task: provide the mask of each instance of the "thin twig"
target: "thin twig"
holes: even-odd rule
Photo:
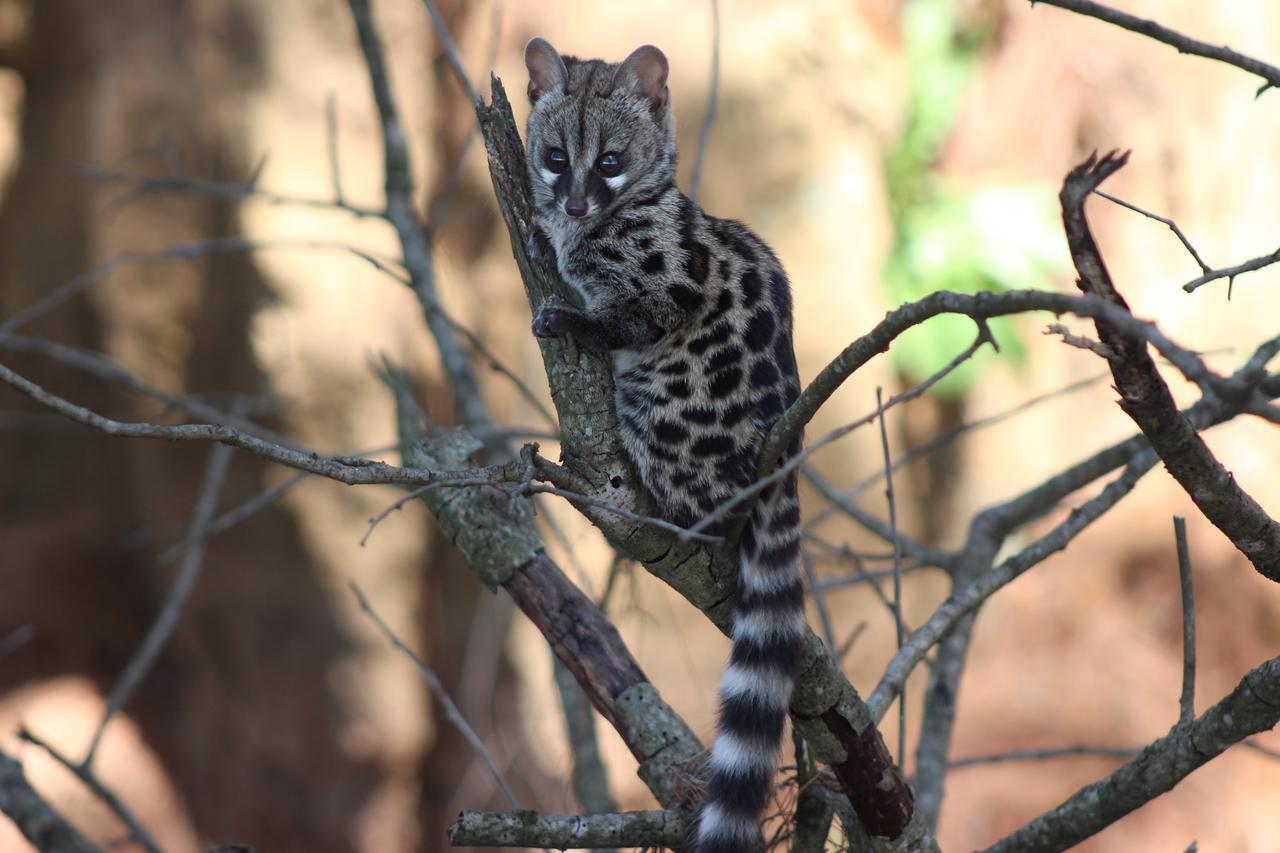
[[[892,475],[892,461],[888,438],[881,388],[876,388],[876,400],[879,419],[879,430],[883,455],[886,488],[885,492],[890,522],[890,541],[893,552],[893,615],[895,627],[896,647],[900,652],[905,640],[905,630],[902,612],[902,570],[898,540],[896,503]],[[898,761],[900,770],[904,770],[906,757],[906,694],[904,689],[898,695],[899,720]]]
[[[291,468],[323,476],[349,485],[376,484],[415,486],[448,481],[463,486],[516,481],[523,469],[518,462],[508,462],[470,470],[438,471],[398,467],[359,457],[328,457],[280,446],[224,425],[214,424],[163,425],[144,422],[122,422],[111,419],[61,398],[0,364],[0,381],[22,392],[37,402],[70,419],[90,426],[110,435],[127,437],[218,442],[249,451],[263,458]]]
[[[116,815],[129,831],[131,839],[149,853],[159,853],[160,849],[153,838],[118,796],[100,780],[86,763],[75,763],[48,743],[22,726],[18,734],[19,738],[40,748],[73,774],[103,803]]]
[[[110,720],[125,704],[150,670],[177,625],[183,608],[199,577],[203,562],[206,540],[200,534],[213,517],[232,456],[232,448],[224,444],[213,447],[207,462],[195,508],[189,527],[185,554],[175,579],[156,619],[109,694],[105,708],[81,765],[87,772],[91,767],[102,737]]]
[[[1121,759],[1127,760],[1133,757],[1139,750],[1134,748],[1116,747],[1075,746],[1069,747],[1030,749],[994,754],[968,757],[947,762],[947,769],[960,769],[993,764],[1038,761],[1074,757],[1091,757]]]
[[[1280,248],[1276,252],[1249,260],[1235,266],[1208,271],[1199,277],[1188,282],[1182,286],[1183,290],[1190,293],[1211,282],[1224,278],[1228,278],[1228,288],[1230,289],[1236,277],[1242,274],[1258,270],[1280,262]]]
[[[431,19],[432,25],[443,52],[459,83],[463,89],[469,101],[473,106],[483,104],[468,76],[463,63],[443,18],[432,0],[422,0]]]
[[[549,494],[564,498],[571,503],[593,507],[635,522],[665,530],[687,540],[712,544],[722,542],[724,537],[702,533],[694,528],[685,528],[659,518],[639,514],[620,506],[598,498],[553,486],[541,485],[531,485],[527,491],[534,494]]]
[[[1180,580],[1183,630],[1183,673],[1182,688],[1179,703],[1179,721],[1188,724],[1195,716],[1194,708],[1196,665],[1195,610],[1194,604],[1192,572],[1190,561],[1185,518],[1175,516],[1173,520]]]
[[[819,614],[820,625],[822,629],[822,635],[829,655],[834,655],[838,647],[831,617],[825,598],[826,589],[818,584],[812,561],[807,550],[803,550],[801,562],[808,590],[814,601]]]
[[[1200,268],[1204,274],[1212,273],[1212,268],[1205,263],[1197,251],[1174,220],[1152,213],[1131,203],[1096,188],[1093,192],[1097,195],[1127,209],[1165,225],[1172,231]]]
[[[433,694],[440,703],[446,718],[466,741],[484,764],[509,808],[519,809],[516,799],[502,778],[483,742],[467,722],[432,669],[398,637],[374,610],[360,588],[353,582],[348,585],[356,597],[360,607],[374,623],[382,634],[417,667]]]
[[[709,138],[717,113],[720,70],[720,20],[718,0],[710,0],[712,22],[711,67],[710,84],[707,102],[695,152],[691,174],[689,197],[696,202],[699,195],[705,154],[708,147]]]
[[[341,179],[341,171],[338,140],[338,121],[336,103],[336,98],[333,92],[329,92],[325,99],[325,124],[328,160],[331,184],[335,200],[340,207],[345,206],[345,199]]]
[[[488,426],[491,420],[472,367],[442,306],[436,286],[435,267],[430,245],[413,203],[413,184],[407,137],[392,93],[381,42],[374,27],[368,0],[348,0],[367,70],[383,133],[386,215],[396,230],[412,285],[440,355],[443,368],[464,422],[470,426]],[[474,91],[469,89],[468,96],[475,102]],[[442,38],[448,56],[450,45]],[[455,50],[449,61],[457,61]],[[463,74],[459,63],[454,70]]]

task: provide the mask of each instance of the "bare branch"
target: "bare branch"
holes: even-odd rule
[[[1213,271],[1203,260],[1197,251],[1174,220],[1152,213],[1129,202],[1095,188],[1095,194],[1118,205],[1148,218],[1166,225],[1174,234],[1204,273],[1208,274]]]
[[[1117,354],[1109,363],[1121,397],[1120,406],[1145,434],[1167,468],[1205,516],[1245,555],[1261,575],[1280,583],[1280,527],[1217,460],[1188,420],[1179,412],[1171,394],[1149,354],[1145,342],[1112,325],[1109,317],[1096,317],[1095,324],[1103,343]],[[1081,290],[1127,310],[1127,305],[1114,286],[1091,233],[1084,212],[1084,201],[1099,184],[1125,164],[1128,155],[1112,153],[1099,160],[1092,156],[1068,174],[1060,194],[1064,223]]]
[[[1194,709],[1196,664],[1195,608],[1194,603],[1192,572],[1189,554],[1185,519],[1174,516],[1174,525],[1181,593],[1183,632],[1183,679],[1179,705],[1180,710],[1179,719],[1180,723],[1187,723],[1194,719]]]
[[[1133,748],[1115,747],[1077,746],[1020,750],[1005,753],[977,756],[947,762],[948,769],[958,769],[995,764],[1036,761],[1075,757],[1091,757],[1121,759],[1129,759],[1139,751]]]
[[[759,471],[771,471],[781,457],[783,451],[802,431],[818,410],[849,376],[875,356],[888,350],[891,343],[903,332],[939,314],[961,314],[978,321],[1006,315],[1039,311],[1105,320],[1129,336],[1147,341],[1190,380],[1202,386],[1216,387],[1225,380],[1208,369],[1197,355],[1168,339],[1155,324],[1137,319],[1125,309],[1101,299],[1033,290],[1013,290],[999,292],[959,293],[939,290],[918,301],[907,303],[892,311],[871,330],[850,344],[815,377],[773,427],[761,452]]]
[[[1078,791],[1067,800],[988,849],[993,853],[1022,853],[1063,850],[1072,847],[1175,786],[1190,773],[1246,737],[1270,729],[1280,721],[1280,658],[1274,658],[1248,672],[1231,693],[1193,722],[1176,724],[1168,735],[1153,742],[1136,757],[1105,778]]]
[[[347,0],[369,74],[374,98],[380,117],[384,142],[386,215],[397,232],[412,285],[440,354],[442,364],[464,422],[471,426],[486,426],[491,422],[488,410],[472,368],[442,307],[436,287],[434,262],[426,233],[413,205],[413,189],[407,139],[391,90],[380,40],[374,28],[368,0]],[[469,95],[475,101],[473,91]]]
[[[398,637],[372,608],[366,597],[357,585],[353,582],[348,585],[359,602],[360,607],[395,648],[404,654],[417,668],[441,706],[445,717],[464,739],[484,764],[499,791],[509,807],[517,810],[519,806],[513,794],[503,779],[482,741],[463,716],[432,669]]]
[[[465,92],[470,103],[474,106],[482,105],[482,101],[478,95],[468,76],[464,65],[442,17],[432,0],[423,0],[442,50],[457,80]]]
[[[716,118],[718,101],[720,70],[720,25],[719,0],[710,0],[712,20],[711,69],[710,84],[707,102],[695,152],[691,174],[689,197],[696,202],[699,195],[704,159],[708,144],[710,134]]]
[[[905,628],[902,611],[902,574],[895,495],[892,476],[892,462],[888,439],[881,388],[877,387],[876,392],[877,409],[885,475],[885,493],[888,507],[890,528],[890,542],[893,553],[893,604],[892,608],[895,630],[896,649],[901,650],[905,637]],[[900,771],[904,771],[906,758],[906,700],[905,691],[901,691],[898,696],[899,720],[898,763]]]
[[[671,811],[619,813],[579,816],[545,815],[527,811],[508,813],[464,811],[448,832],[452,846],[536,848],[681,848],[687,846],[690,830],[687,819],[683,814]]]
[[[518,481],[523,469],[520,462],[510,462],[462,471],[443,472],[402,468],[359,457],[326,457],[277,445],[228,426],[215,424],[162,425],[142,422],[123,422],[110,419],[55,395],[0,364],[0,380],[61,415],[114,436],[217,442],[249,451],[263,458],[291,468],[323,476],[349,485],[376,484],[415,486],[448,482],[463,486],[485,483]]]
[[[75,763],[49,744],[29,731],[25,727],[19,730],[19,738],[41,748],[56,761],[76,776],[101,801],[116,815],[129,831],[131,839],[149,853],[159,853],[160,849],[151,836],[132,813],[112,790],[99,780],[87,763]]]
[[[596,733],[594,713],[583,691],[574,679],[572,672],[557,658],[553,656],[554,676],[565,719],[566,731],[573,763],[572,782],[574,793],[580,807],[588,814],[601,814],[616,811],[617,805],[609,789],[608,774],[602,758]]]
[[[1182,286],[1183,290],[1190,293],[1209,283],[1227,277],[1229,290],[1236,277],[1245,273],[1255,271],[1274,264],[1280,261],[1280,248],[1271,254],[1255,258],[1234,266],[1220,269],[1207,271],[1201,276],[1188,282]]]
[[[43,800],[26,779],[21,764],[9,755],[0,751],[0,811],[7,815],[36,849],[48,853],[99,853],[99,849],[88,841],[77,829]]]
[[[1216,46],[1187,37],[1154,21],[1137,17],[1090,0],[1030,0],[1032,7],[1038,2],[1099,19],[1174,47],[1179,53],[1195,55],[1225,63],[1260,77],[1266,81],[1257,94],[1280,84],[1280,68],[1241,54],[1225,46]]]

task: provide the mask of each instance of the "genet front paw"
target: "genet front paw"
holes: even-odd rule
[[[561,306],[545,305],[539,311],[532,324],[532,331],[536,338],[551,338],[558,337],[569,331],[574,320],[581,316],[581,312],[571,308]]]
[[[535,225],[528,235],[526,246],[527,253],[531,260],[537,263],[554,267],[556,263],[555,249],[544,231]]]

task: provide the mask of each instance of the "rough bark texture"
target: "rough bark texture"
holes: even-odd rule
[[[674,848],[686,845],[690,834],[687,818],[680,813],[666,811],[604,814],[587,816],[542,815],[532,812],[495,813],[464,811],[448,832],[453,845],[563,849],[574,848],[606,848],[622,846],[646,848]]]
[[[618,731],[639,763],[640,775],[663,806],[679,805],[686,787],[687,765],[703,748],[684,722],[659,696],[598,606],[573,585],[544,552],[531,518],[513,512],[509,494],[497,488],[479,488],[428,490],[422,498],[436,518],[444,535],[457,547],[468,564],[487,585],[504,587],[516,604],[539,629],[561,661],[569,668],[598,712]],[[483,446],[463,431],[454,431],[428,444],[412,433],[401,433],[405,464],[454,469],[469,467],[469,458]],[[403,393],[396,394],[400,410],[412,404]],[[400,417],[401,426],[413,423],[414,418]]]
[[[1116,354],[1109,362],[1121,399],[1119,404],[1145,434],[1167,468],[1205,516],[1244,554],[1262,575],[1280,583],[1280,527],[1234,479],[1233,475],[1216,459],[1188,419],[1180,413],[1144,342],[1124,333],[1105,320],[1095,322],[1101,341]],[[1127,303],[1115,288],[1084,216],[1084,202],[1093,190],[1127,162],[1127,155],[1112,154],[1098,161],[1094,156],[1068,174],[1060,194],[1063,216],[1072,257],[1080,277],[1077,283],[1083,292],[1128,309]]]

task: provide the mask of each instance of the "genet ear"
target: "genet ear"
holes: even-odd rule
[[[529,73],[528,95],[531,103],[536,103],[539,97],[556,87],[563,88],[568,78],[566,66],[560,56],[550,43],[538,36],[528,42],[524,52],[525,63]]]
[[[621,85],[629,86],[632,91],[648,100],[651,112],[656,112],[668,103],[669,97],[667,82],[669,67],[667,59],[660,49],[651,45],[644,45],[632,52],[620,66],[614,77],[614,87]]]

